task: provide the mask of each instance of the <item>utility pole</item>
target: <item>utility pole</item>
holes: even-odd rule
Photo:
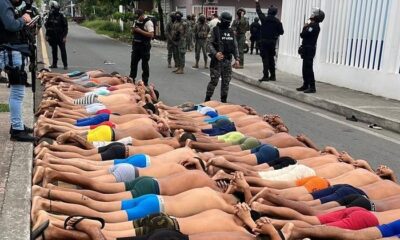
[[[74,13],[73,0],[70,1],[71,17],[73,18],[74,17]]]

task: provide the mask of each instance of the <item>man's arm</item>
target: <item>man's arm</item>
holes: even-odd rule
[[[284,30],[282,22],[279,22],[279,28],[278,33],[279,35],[283,35],[284,34]]]
[[[208,39],[208,45],[207,43],[208,52],[213,56],[214,56],[218,53],[217,52],[213,44],[215,40],[214,30],[212,30],[209,38]]]
[[[62,22],[63,26],[62,25],[63,29],[63,38],[66,38],[68,34],[68,22],[65,16],[62,16],[62,20],[63,18]]]
[[[259,1],[260,0],[255,0],[256,4],[256,12],[258,16],[261,21],[264,21],[266,18],[265,14],[261,11],[261,7]]]
[[[7,4],[7,1],[0,1],[0,19],[4,26],[6,30],[12,32],[16,32],[20,30],[24,27],[25,23],[24,19],[22,17],[17,19],[15,19],[14,15],[14,11],[11,5]]]
[[[134,28],[134,32],[138,33],[144,36],[149,38],[153,38],[154,36],[154,25],[152,21],[150,20],[148,21],[147,21],[144,28],[147,30],[145,31],[144,31],[141,29],[137,27]]]

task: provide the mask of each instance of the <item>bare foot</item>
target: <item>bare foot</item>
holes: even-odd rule
[[[49,197],[49,193],[50,189],[47,189],[37,185],[33,185],[32,188],[32,195],[33,197],[38,196],[44,198],[45,198]]]
[[[49,149],[44,147],[40,150],[40,152],[35,156],[35,160],[40,159],[42,159],[43,158],[45,154],[49,152]]]
[[[256,194],[250,201],[249,204],[253,204],[251,203],[253,202],[260,198],[264,198],[262,197],[268,194],[270,194],[270,190],[266,187],[264,187],[261,191]]]
[[[42,149],[43,148],[49,145],[51,145],[45,141],[43,141],[35,147],[34,152],[35,155],[39,154],[39,153]]]
[[[355,161],[354,158],[351,157],[347,152],[343,151],[342,151],[339,156],[338,159],[338,160],[342,162],[349,163],[349,164],[354,162]]]
[[[62,144],[64,143],[76,133],[72,131],[68,131],[68,132],[62,134],[58,136],[56,140],[58,144]]]
[[[33,184],[36,185],[40,183],[41,182],[42,182],[45,172],[45,169],[43,167],[39,166],[35,167],[34,171],[34,175],[32,181]]]
[[[56,173],[56,171],[50,168],[45,168],[42,184],[42,186],[47,186],[48,183],[52,183],[54,181],[54,177]]]
[[[288,223],[286,224],[285,224],[283,228],[282,227],[281,231],[285,238],[286,239],[288,240],[291,239],[292,232],[294,228],[294,224],[292,223]]]
[[[51,130],[51,125],[45,123],[40,126],[40,125],[39,123],[37,128],[35,128],[35,136],[37,137],[41,137],[43,136]]]
[[[191,139],[187,139],[185,143],[185,147],[192,148],[192,140]]]
[[[37,221],[39,217],[39,212],[42,210],[46,211],[48,209],[49,203],[50,201],[43,198],[39,196],[34,196],[32,200],[31,214],[31,218],[33,222],[37,222]]]

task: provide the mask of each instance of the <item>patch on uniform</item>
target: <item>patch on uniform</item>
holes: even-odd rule
[[[309,32],[312,32],[313,30],[312,26],[311,28],[310,26],[308,29]]]

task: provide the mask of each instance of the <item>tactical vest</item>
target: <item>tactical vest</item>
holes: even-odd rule
[[[213,39],[218,41],[212,43],[217,52],[222,52],[226,59],[232,59],[232,55],[235,53],[234,34],[233,30],[230,28],[226,29],[222,29],[218,27],[214,27],[213,29],[215,38],[217,38],[219,33],[219,40],[217,39]]]
[[[11,32],[7,30],[6,29],[2,21],[0,21],[0,44],[8,44],[6,43],[16,44],[21,43],[20,36],[20,32]],[[14,14],[15,19],[18,17]]]
[[[150,43],[151,39],[152,38],[150,38],[138,33],[135,33],[134,36],[133,41],[137,43]],[[135,22],[135,26],[141,29],[141,30],[146,31],[144,27],[147,22],[150,21],[150,18],[145,18],[143,22],[137,21]]]
[[[197,30],[196,38],[199,39],[206,39],[208,36],[208,27],[206,23],[202,24],[199,23],[197,26],[198,32]]]

